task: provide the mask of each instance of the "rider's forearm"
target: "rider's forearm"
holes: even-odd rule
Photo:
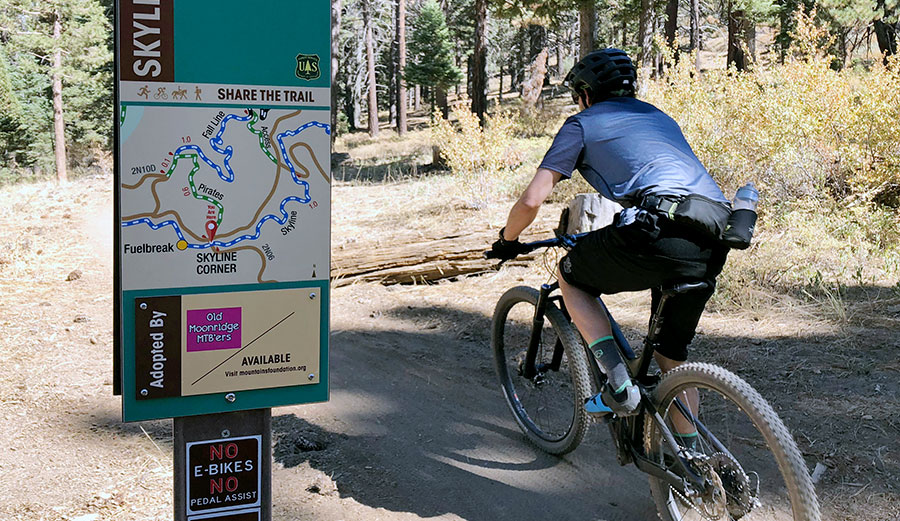
[[[552,191],[555,184],[559,181],[561,174],[539,167],[533,179],[510,211],[504,233],[504,240],[515,240],[535,219],[541,206]]]
[[[536,206],[532,206],[520,199],[514,205],[510,211],[504,231],[504,240],[514,240],[533,222],[537,215],[540,205]]]

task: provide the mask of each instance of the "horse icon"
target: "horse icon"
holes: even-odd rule
[[[171,94],[173,101],[177,99],[182,100],[186,99],[187,93],[187,89],[183,88],[180,88],[176,90],[173,90]]]

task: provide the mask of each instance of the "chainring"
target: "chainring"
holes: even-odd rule
[[[749,478],[739,463],[731,456],[722,452],[716,452],[710,456],[707,462],[719,478],[727,499],[727,509],[732,518],[739,519],[748,513],[756,503]]]

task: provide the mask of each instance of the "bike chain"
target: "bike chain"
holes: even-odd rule
[[[670,486],[670,489],[674,495],[676,495],[680,501],[684,504],[697,512],[701,517],[707,521],[718,521],[709,517],[688,498],[673,487]]]

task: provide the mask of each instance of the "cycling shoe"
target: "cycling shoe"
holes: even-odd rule
[[[637,414],[641,398],[640,391],[636,385],[632,384],[627,386],[619,392],[614,392],[606,385],[603,391],[587,399],[584,405],[585,411],[591,414],[600,415],[613,413],[619,416],[631,416]]]

